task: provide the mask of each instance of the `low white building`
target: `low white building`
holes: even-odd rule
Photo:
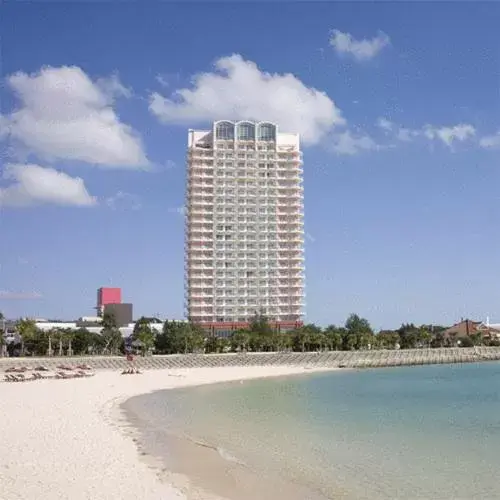
[[[84,328],[90,332],[100,334],[102,330],[102,326],[98,325],[92,326],[83,326],[77,322],[60,322],[36,321],[36,327],[42,331],[49,331],[53,329],[65,329],[76,330]],[[132,334],[134,329],[135,323],[131,323],[126,326],[119,328],[122,335],[125,338]],[[163,328],[163,322],[158,323],[150,323],[149,325],[154,332],[161,333]]]

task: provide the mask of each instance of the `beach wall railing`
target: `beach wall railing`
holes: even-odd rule
[[[453,363],[465,363],[500,360],[500,347],[475,347],[473,348],[445,348],[401,350],[341,351],[319,352],[285,352],[249,353],[156,355],[137,358],[134,364],[141,369],[164,369],[233,366],[267,366],[271,365],[286,366],[365,368]],[[60,364],[75,366],[85,364],[97,370],[122,370],[129,365],[124,356],[74,356],[76,357],[0,358],[0,371],[17,366],[24,366],[29,369],[42,365],[50,369],[56,369]]]

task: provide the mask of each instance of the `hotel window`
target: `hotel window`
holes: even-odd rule
[[[244,123],[239,123],[237,126],[237,138],[240,140],[254,140],[255,138],[255,128],[254,124],[246,122],[242,122]]]
[[[257,138],[258,140],[269,141],[275,140],[276,136],[276,127],[273,125],[269,123],[263,123],[258,126]]]
[[[229,122],[221,122],[216,125],[216,139],[219,140],[230,140],[234,139],[234,124],[233,124]]]

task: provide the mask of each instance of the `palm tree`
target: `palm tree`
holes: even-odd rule
[[[5,354],[5,343],[6,345],[4,334],[5,336],[5,318],[2,312],[0,312],[0,321],[1,325],[0,330],[0,357],[3,357]]]
[[[52,338],[56,336],[57,333],[55,329],[51,329],[49,330],[48,330],[46,334],[47,334],[48,341],[47,356],[53,356],[54,353],[52,347]]]
[[[67,356],[72,356],[73,354],[72,343],[75,336],[75,332],[71,329],[67,329],[66,333],[65,331],[65,335],[67,342]]]
[[[103,327],[101,331],[102,336],[106,343],[102,353],[104,353],[117,354],[123,344],[123,339],[120,331],[117,325],[116,319],[113,313],[105,312],[101,323]]]
[[[20,319],[17,324],[17,330],[21,338],[21,355],[24,356],[25,354],[25,347],[27,342],[33,341],[37,332],[37,329],[35,321],[27,319]]]
[[[141,347],[143,356],[145,356],[151,349],[154,345],[155,341],[155,336],[147,318],[141,317],[136,323],[134,327],[133,338],[141,343]]]

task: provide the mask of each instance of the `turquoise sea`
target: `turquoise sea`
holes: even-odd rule
[[[156,393],[132,398],[123,407],[143,430],[157,455],[163,444],[160,434],[164,432],[212,447],[224,461],[241,464],[256,474],[267,478],[278,477],[290,484],[297,484],[312,493],[302,498],[330,498],[377,499],[390,498],[413,499],[487,499],[500,498],[500,367],[499,363],[390,368],[367,370],[345,370],[300,376],[220,384]],[[171,464],[175,462],[175,456],[170,456]]]

